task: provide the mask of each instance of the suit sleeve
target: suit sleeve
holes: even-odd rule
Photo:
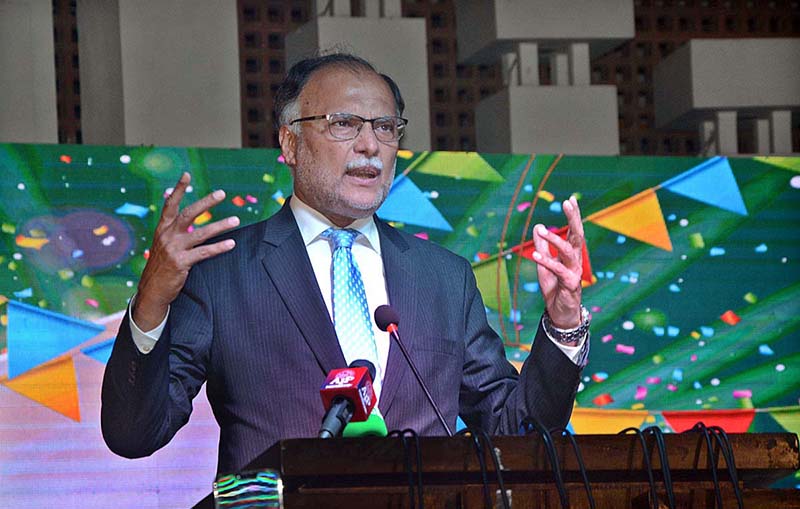
[[[101,428],[105,442],[114,453],[129,458],[148,456],[165,445],[188,420],[192,409],[192,400],[199,391],[206,378],[206,368],[213,330],[209,295],[199,270],[196,266],[190,274],[180,295],[172,304],[166,327],[150,354],[141,354],[132,339],[128,313],[123,320],[104,374],[101,397]]]
[[[506,360],[503,342],[494,330],[488,324],[484,304],[477,288],[472,270],[468,267],[465,282],[465,358],[460,400],[460,414],[467,424],[481,428],[492,434],[518,434],[521,424],[526,417],[533,417],[549,429],[565,427],[569,420],[580,379],[582,368],[570,360],[546,335],[540,323],[529,355],[524,363],[520,373]]]

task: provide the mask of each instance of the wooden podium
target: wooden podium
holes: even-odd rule
[[[451,438],[420,438],[418,442],[410,438],[341,438],[331,440],[309,439],[284,440],[272,447],[245,469],[272,469],[281,477],[283,506],[288,509],[307,508],[410,508],[408,460],[417,481],[417,443],[421,460],[424,504],[426,508],[479,509],[486,507],[482,472],[472,437],[458,436]],[[576,435],[597,508],[652,508],[649,483],[640,439],[634,435]],[[790,433],[728,434],[735,459],[744,506],[748,508],[800,508],[800,489],[768,489],[769,484],[800,469],[800,455],[797,436]],[[710,457],[704,436],[700,432],[663,435],[672,481],[676,508],[714,508],[716,501],[710,461],[716,461],[723,507],[738,507],[726,464],[715,443]],[[538,434],[525,437],[495,437],[491,439],[499,457],[504,485],[513,508],[560,508],[561,504],[543,440]],[[571,508],[590,508],[578,462],[568,439],[557,435],[553,440]],[[644,438],[656,483],[656,496],[660,507],[668,507],[656,442],[652,436]],[[488,451],[483,451],[492,507],[503,507],[493,462]]]
[[[279,473],[283,486],[283,502],[285,508],[410,508],[408,460],[413,467],[413,479],[416,483],[417,442],[421,459],[424,503],[426,508],[480,509],[486,506],[480,463],[472,437],[458,436],[451,438],[420,438],[418,442],[399,438],[301,439],[281,441],[248,466],[252,468],[269,468]],[[634,435],[576,435],[597,508],[651,508],[650,489],[641,440]],[[800,469],[798,438],[793,433],[729,434],[745,508],[800,508],[800,490],[773,490],[768,488],[769,484]],[[712,461],[716,461],[724,507],[738,507],[725,463],[715,444],[713,453],[709,455],[704,435],[698,433],[664,434],[676,505],[681,508],[715,508],[715,496],[710,467]],[[495,437],[491,440],[499,456],[504,484],[513,508],[560,508],[561,504],[544,444],[539,435],[524,437]],[[553,436],[571,508],[590,508],[577,460],[567,437]],[[660,507],[667,507],[659,457],[654,438],[650,435],[645,440],[652,464]],[[495,469],[489,452],[484,450],[490,497],[494,507],[502,507]]]

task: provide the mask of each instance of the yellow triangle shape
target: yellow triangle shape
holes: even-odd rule
[[[482,295],[485,306],[496,311],[502,310],[503,314],[507,315],[510,310],[510,304],[511,300],[507,273],[505,259],[502,257],[473,266],[473,271],[475,275],[478,288]],[[499,269],[499,296],[498,293],[498,262],[500,266]]]
[[[80,412],[76,377],[72,357],[68,357],[50,363],[44,364],[12,379],[3,381],[2,384],[17,393],[41,404],[77,422],[80,422]]]
[[[649,413],[645,410],[607,410],[588,408],[574,407],[570,422],[575,433],[578,434],[615,434],[626,428],[631,427],[639,428]]]
[[[608,229],[636,239],[668,251],[672,251],[672,245],[659,202],[654,189],[651,188],[626,199],[587,217],[587,220]]]
[[[787,431],[791,433],[796,433],[800,432],[800,406],[793,406],[791,407],[782,407],[770,409],[769,412],[770,416],[774,419]]]
[[[769,164],[778,167],[796,172],[800,172],[800,157],[764,156],[754,157],[754,160]]]

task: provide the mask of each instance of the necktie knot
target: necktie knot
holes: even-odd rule
[[[321,234],[323,237],[332,241],[334,249],[343,248],[350,249],[356,237],[361,233],[353,229],[340,229],[330,228]]]

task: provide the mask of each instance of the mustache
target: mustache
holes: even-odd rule
[[[366,157],[362,156],[346,163],[346,169],[349,170],[366,167],[372,167],[377,170],[382,171],[384,166],[382,161],[378,156]]]

